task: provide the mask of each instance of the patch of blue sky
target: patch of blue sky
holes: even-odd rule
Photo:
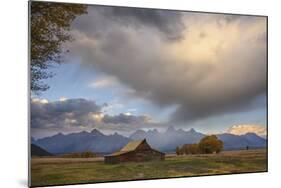
[[[55,74],[53,77],[43,81],[50,86],[50,89],[42,93],[39,97],[43,99],[47,99],[49,101],[57,101],[63,97],[68,99],[73,98],[82,98],[96,101],[97,104],[101,105],[105,103],[109,106],[104,108],[104,112],[110,115],[116,115],[122,113],[129,113],[135,115],[147,115],[151,117],[153,121],[160,122],[167,121],[171,114],[175,110],[175,106],[167,107],[158,107],[153,104],[145,99],[135,98],[131,98],[131,95],[129,100],[124,91],[128,90],[127,86],[125,86],[117,82],[110,85],[104,85],[100,87],[95,87],[95,83],[96,83],[102,79],[109,77],[107,75],[101,72],[97,71],[92,68],[89,70],[81,66],[78,59],[74,59],[72,62],[63,63],[59,65],[56,65],[50,68],[49,71]]]

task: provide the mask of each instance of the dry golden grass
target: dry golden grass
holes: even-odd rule
[[[167,154],[165,161],[145,162],[136,163],[132,162],[128,163],[110,165],[103,162],[103,158],[38,158],[33,158],[31,162],[32,186],[54,185],[84,183],[90,183],[112,181],[117,181],[143,179],[178,177],[194,176],[218,174],[245,173],[246,172],[263,172],[267,171],[267,153],[265,149],[260,149],[262,150],[227,151],[217,154],[203,154],[199,155],[177,156],[173,154]]]

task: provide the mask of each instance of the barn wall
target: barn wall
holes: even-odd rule
[[[114,164],[119,162],[117,157],[113,156],[105,156],[104,159],[106,164]]]
[[[133,162],[152,161],[159,161],[164,160],[165,156],[165,154],[150,149],[148,150],[139,150],[130,152],[115,156],[106,156],[105,159],[105,163],[113,164],[123,162]]]
[[[160,161],[165,159],[165,154],[157,151],[151,148],[146,141],[143,141],[134,151],[130,151],[119,155],[105,156],[105,163],[112,164],[123,162],[133,162],[152,161]]]
[[[136,151],[135,153],[134,160],[137,161],[151,161],[160,160],[164,160],[164,156],[166,156],[162,153],[157,152],[153,150],[146,150],[144,151]]]

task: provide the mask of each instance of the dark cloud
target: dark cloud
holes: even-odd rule
[[[177,16],[168,16],[176,12],[164,11],[158,11],[154,14],[140,9],[127,9],[119,8],[115,10],[105,9],[93,12],[83,18],[81,22],[77,18],[77,23],[73,34],[77,40],[69,45],[73,56],[80,57],[83,65],[88,68],[93,68],[115,77],[122,83],[133,89],[136,95],[147,99],[156,104],[165,106],[178,105],[177,109],[171,118],[172,121],[191,121],[230,112],[236,112],[255,109],[258,105],[252,105],[256,98],[266,92],[266,56],[266,22],[265,18],[238,16],[232,17],[210,14],[203,14],[181,13],[181,22],[188,23],[188,31],[182,39],[169,43],[159,34],[160,30],[167,34],[172,23]],[[135,27],[135,22],[144,26]],[[114,15],[118,18],[113,18],[107,15]],[[157,26],[157,30],[152,28]]]
[[[112,115],[103,114],[103,108],[107,106],[107,104],[101,105],[97,105],[94,101],[83,99],[68,99],[61,101],[48,102],[47,100],[33,99],[31,101],[31,125],[32,131],[36,136],[38,132],[41,134],[43,130],[49,132],[69,132],[85,130],[90,130],[94,128],[97,128],[101,130],[126,131],[130,131],[135,130],[141,127],[150,127],[152,124],[148,121],[151,119],[147,116],[138,116],[127,114],[120,113],[119,115]]]
[[[218,98],[218,101],[213,101],[213,103],[211,104],[206,102],[205,104],[202,100],[202,103],[195,103],[192,105],[188,104],[188,105],[181,104],[173,114],[171,120],[171,122],[185,122],[193,120],[196,120],[200,118],[202,119],[216,115],[221,115],[229,113],[238,112],[245,112],[261,108],[265,108],[266,106],[266,95],[265,93],[254,96],[243,96],[244,98],[237,99],[233,99],[233,101],[220,101]],[[193,107],[190,110],[189,107]]]
[[[102,108],[102,106],[97,105],[94,101],[90,101],[85,99],[67,99],[63,101],[48,102],[36,99],[32,99],[31,104],[31,128],[52,128],[78,126],[89,126],[95,124],[95,119],[91,118],[93,114],[99,114]]]
[[[119,124],[138,124],[145,123],[150,119],[146,116],[139,116],[129,115],[121,113],[118,115],[114,116],[106,115],[103,117],[103,121],[104,123]]]
[[[85,34],[98,37],[104,34],[109,29],[108,26],[109,24],[113,28],[118,27],[122,27],[136,29],[141,30],[147,28],[155,29],[158,33],[160,35],[169,40],[177,40],[182,38],[185,27],[184,23],[182,21],[182,16],[181,12],[169,11],[164,12],[160,10],[146,9],[140,8],[116,7],[112,7],[94,6],[88,8],[88,14],[80,17],[74,23],[74,28],[78,28],[79,30],[83,30]],[[91,19],[87,18],[91,17]]]
[[[182,37],[182,33],[185,28],[185,26],[182,22],[182,17],[181,12],[169,11],[156,10],[150,9],[145,9],[139,8],[135,9],[124,7],[116,7],[112,8],[112,16],[120,22],[124,24],[131,25],[135,25],[136,27],[140,27],[144,25],[149,25],[147,26],[153,27],[157,29],[161,32],[165,33],[168,39],[179,39]]]

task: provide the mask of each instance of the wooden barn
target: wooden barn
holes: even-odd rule
[[[125,162],[130,162],[135,161],[133,162],[149,161],[156,160],[161,161],[159,160],[164,160],[165,156],[165,154],[154,149],[152,149],[146,141],[146,139],[143,140],[131,141],[119,151],[112,154],[108,155],[105,156],[105,163],[111,164]]]

